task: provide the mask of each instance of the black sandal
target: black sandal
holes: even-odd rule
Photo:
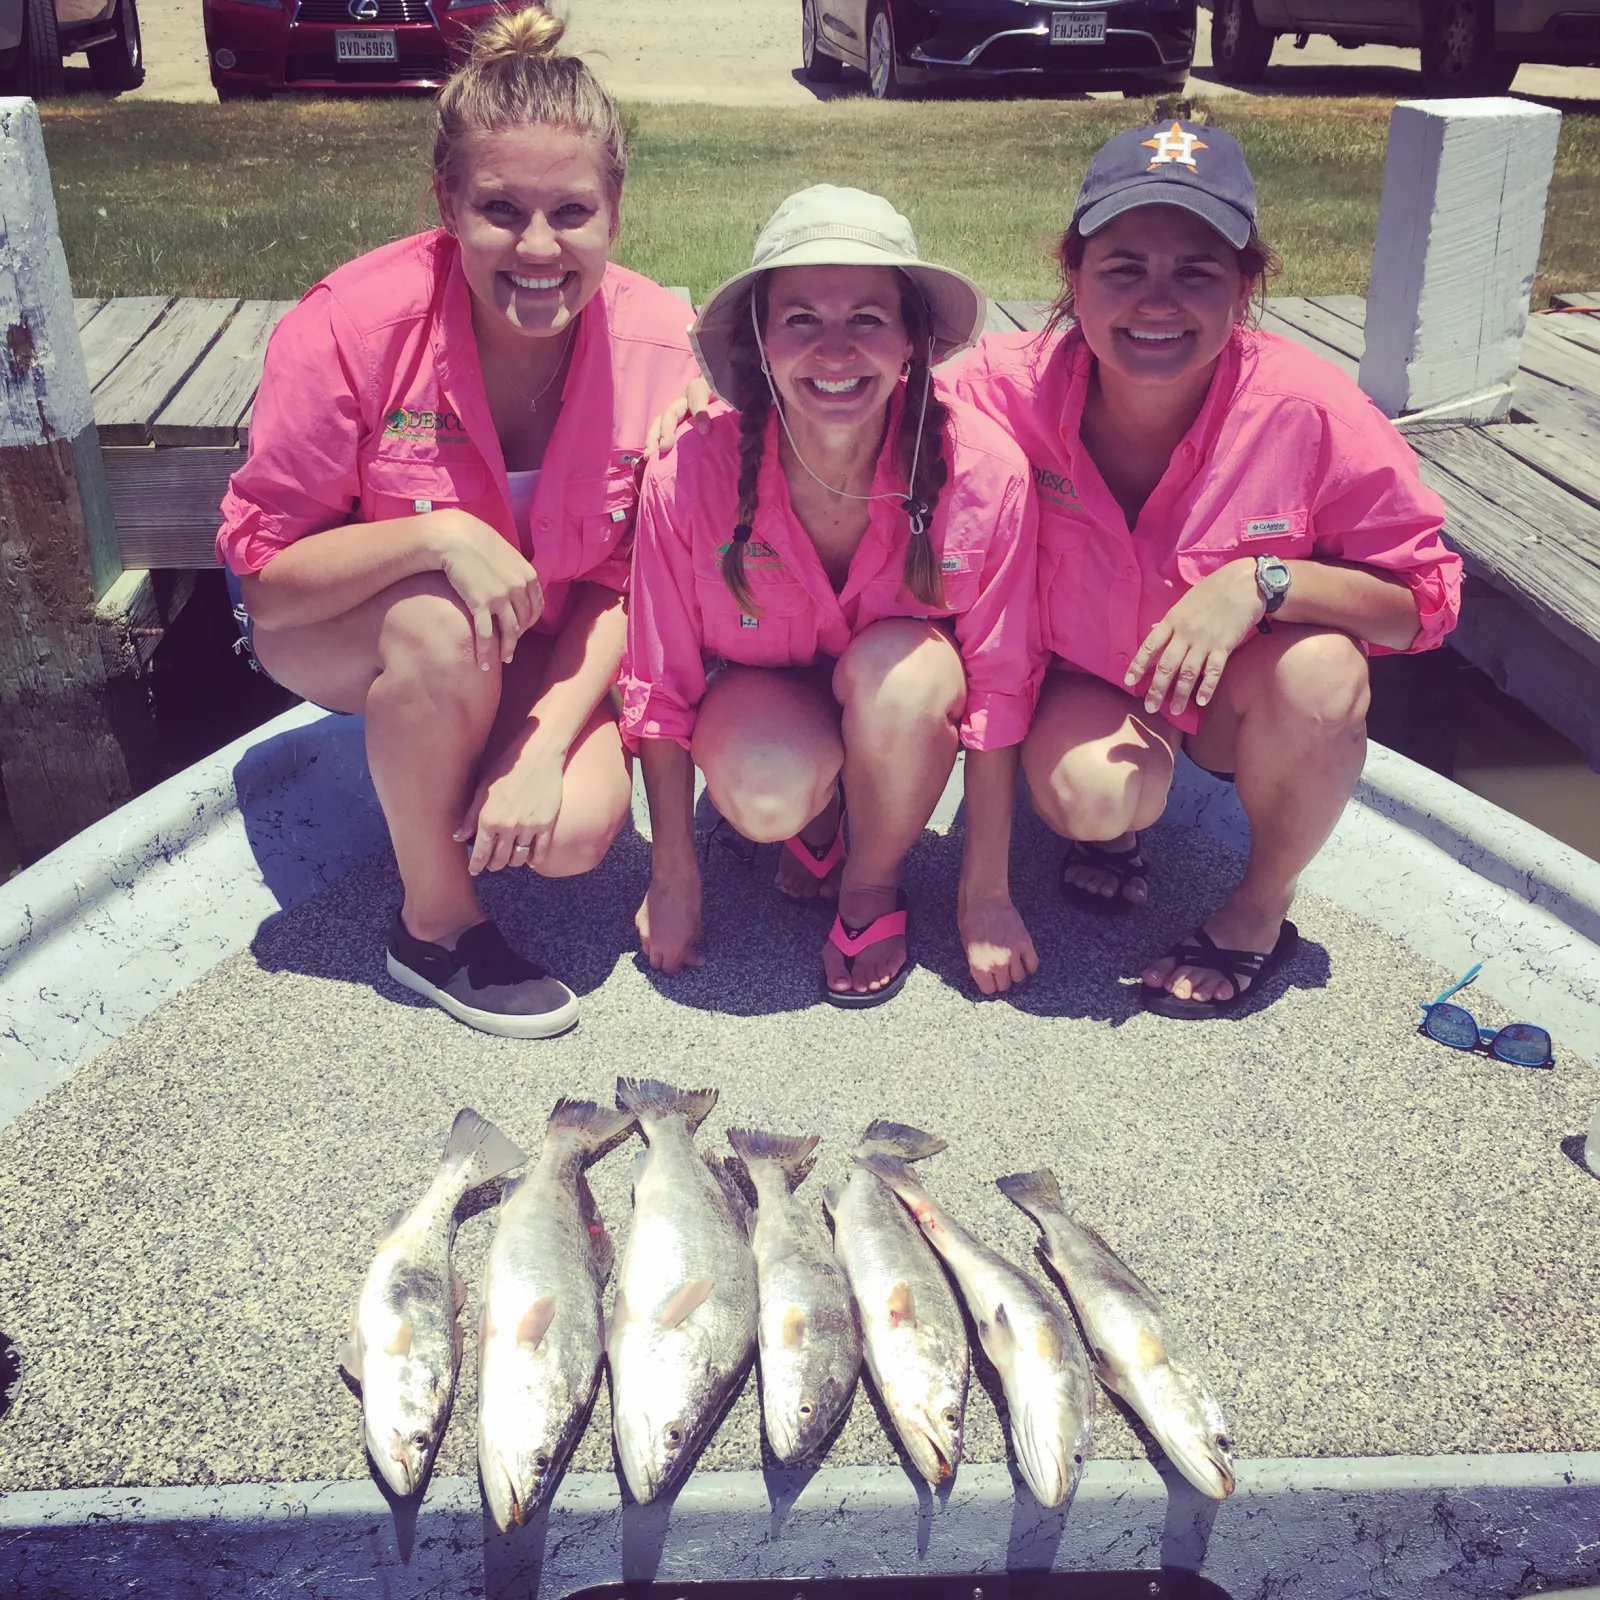
[[[1204,1001],[1177,998],[1170,991],[1140,982],[1145,1009],[1167,1017],[1192,1020],[1218,1015],[1255,993],[1263,980],[1295,953],[1299,942],[1298,932],[1292,921],[1284,920],[1272,951],[1266,953],[1228,949],[1218,946],[1201,926],[1188,938],[1169,948],[1160,959],[1173,958],[1177,967],[1198,966],[1224,973],[1233,985],[1234,993],[1229,999]],[[1240,988],[1240,979],[1250,979],[1248,988]]]
[[[1102,915],[1120,915],[1136,907],[1122,892],[1128,880],[1137,877],[1149,880],[1149,866],[1142,854],[1142,838],[1136,832],[1133,845],[1120,850],[1109,850],[1092,841],[1069,840],[1067,850],[1058,869],[1058,889],[1067,901],[1080,909]],[[1073,866],[1084,866],[1110,873],[1117,879],[1112,895],[1103,895],[1067,880],[1066,873]]]

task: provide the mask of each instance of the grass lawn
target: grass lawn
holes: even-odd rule
[[[427,165],[432,108],[426,101],[302,101],[250,105],[54,102],[41,108],[67,258],[78,295],[173,294],[291,299],[344,259],[433,222]],[[1054,246],[1092,149],[1139,114],[1121,102],[953,101],[884,105],[862,99],[789,110],[654,105],[629,107],[631,166],[616,257],[666,284],[688,284],[697,299],[747,261],[757,228],[784,195],[810,182],[833,181],[881,191],[912,218],[924,255],[966,271],[995,297],[1044,298],[1055,292]],[[1365,292],[1382,177],[1389,103],[1378,99],[1242,99],[1213,102],[1212,118],[1242,140],[1260,188],[1263,231],[1287,264],[1274,293]],[[1600,284],[1600,118],[1567,118],[1563,126],[1534,299]]]

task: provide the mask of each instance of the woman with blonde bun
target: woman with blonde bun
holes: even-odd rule
[[[581,60],[558,52],[563,25],[537,5],[490,21],[438,99],[432,182],[444,226],[362,255],[315,286],[275,331],[253,415],[249,459],[229,485],[218,542],[249,644],[261,668],[294,692],[333,710],[365,714],[368,757],[405,890],[388,939],[388,973],[471,1026],[509,1037],[550,1037],[578,1020],[575,995],[507,942],[480,908],[474,881],[481,872],[528,866],[543,877],[583,874],[599,862],[628,812],[631,782],[610,696],[624,645],[623,595],[647,425],[693,373],[681,300],[609,260],[625,173],[625,137],[614,102]]]

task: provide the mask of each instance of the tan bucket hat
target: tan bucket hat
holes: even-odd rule
[[[935,363],[974,343],[983,328],[987,303],[984,293],[962,273],[919,260],[913,229],[886,199],[857,189],[823,184],[802,190],[783,201],[757,237],[751,268],[722,283],[704,303],[690,331],[691,344],[707,380],[718,395],[732,403],[730,353],[736,318],[748,316],[746,292],[763,273],[788,265],[862,265],[894,267],[910,275],[919,287],[930,312]]]

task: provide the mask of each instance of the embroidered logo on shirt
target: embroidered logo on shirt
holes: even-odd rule
[[[941,572],[954,573],[963,570],[960,558],[955,556],[945,556],[940,563]]]
[[[764,569],[783,569],[786,565],[774,547],[768,541],[752,539],[746,546],[745,565],[747,569],[754,567]],[[722,542],[716,550],[719,561],[731,546],[731,540]]]
[[[1269,516],[1248,519],[1243,522],[1241,536],[1245,539],[1266,538],[1289,534],[1301,534],[1306,530],[1307,514],[1303,509]]]
[[[741,628],[754,628],[759,626],[759,618],[746,614],[741,613],[741,617],[740,622]]]
[[[384,438],[429,439],[445,443],[466,443],[468,438],[464,425],[458,415],[451,411],[438,412],[433,410],[410,408],[396,408],[385,416]]]
[[[1156,152],[1149,164],[1152,169],[1164,163],[1175,163],[1185,165],[1192,171],[1197,170],[1193,155],[1194,150],[1209,148],[1196,134],[1184,130],[1179,121],[1175,120],[1170,129],[1150,139],[1141,142],[1143,146],[1153,148]]]
[[[1063,475],[1043,467],[1029,464],[1040,499],[1055,507],[1072,512],[1083,512],[1083,507],[1076,494],[1072,481]]]

